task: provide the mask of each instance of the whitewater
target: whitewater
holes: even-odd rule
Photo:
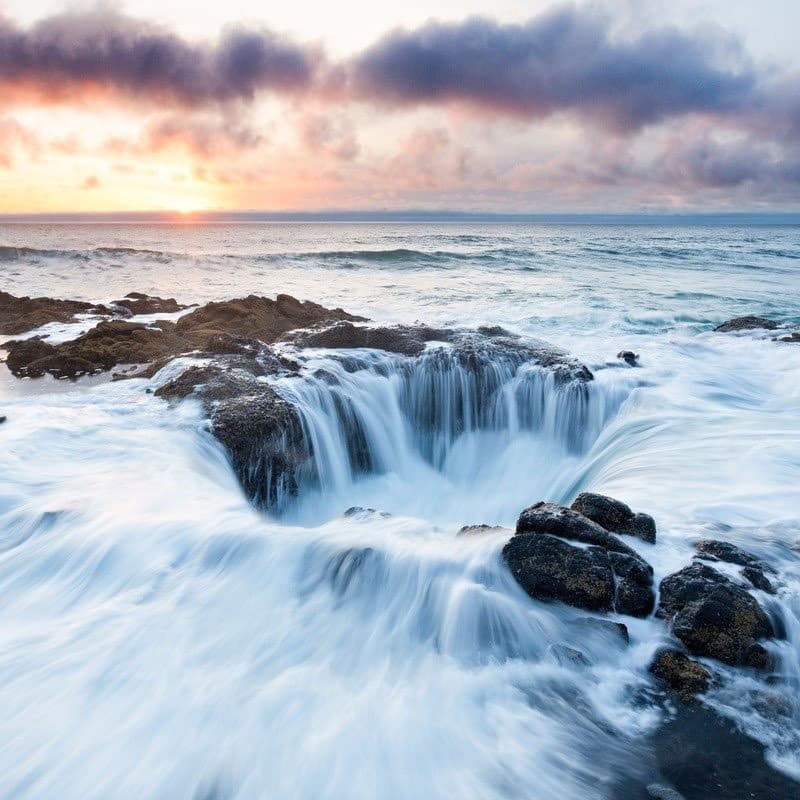
[[[425,367],[448,356],[435,348],[413,369],[387,353],[310,351],[301,356],[303,379],[275,378],[275,390],[298,408],[315,457],[296,494],[262,506],[251,502],[195,402],[171,407],[152,394],[180,365],[170,365],[152,379],[16,380],[0,369],[0,535],[0,798],[132,798],[353,800],[639,798],[634,789],[659,778],[651,738],[674,710],[659,697],[646,668],[669,637],[660,620],[602,615],[627,624],[631,643],[585,621],[586,611],[534,601],[517,585],[499,557],[521,510],[540,500],[568,503],[582,490],[607,493],[656,518],[659,543],[629,542],[654,568],[656,581],[690,563],[699,538],[723,538],[777,566],[777,595],[753,592],[784,628],[767,646],[776,664],[767,681],[746,669],[715,665],[724,680],[709,689],[702,702],[762,743],[770,766],[800,781],[800,345],[775,342],[770,331],[718,334],[712,328],[730,317],[753,313],[800,325],[800,228],[789,226],[434,224],[0,224],[0,290],[102,302],[135,290],[191,303],[284,292],[387,323],[420,321],[445,327],[498,326],[560,347],[592,369],[595,379],[580,390],[560,387],[548,371],[497,360],[471,371]],[[74,337],[94,322],[46,325],[51,341]],[[499,526],[481,535],[457,535],[463,525]],[[640,354],[637,369],[616,358],[623,349]]]

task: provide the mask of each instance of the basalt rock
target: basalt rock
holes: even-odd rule
[[[778,323],[767,318],[751,315],[731,319],[714,328],[714,331],[724,333],[759,329],[774,330],[778,327]]]
[[[279,507],[284,500],[296,494],[298,474],[308,466],[311,455],[310,446],[305,439],[300,418],[295,408],[281,397],[263,378],[274,373],[274,365],[253,360],[241,361],[234,357],[229,360],[222,359],[213,364],[191,367],[160,387],[154,395],[167,400],[178,401],[191,396],[200,401],[209,419],[211,432],[226,448],[235,471],[248,497],[259,507]]]
[[[243,299],[209,304],[181,318],[177,323],[161,320],[149,325],[121,320],[105,321],[73,340],[54,346],[39,339],[6,343],[8,368],[18,377],[39,377],[45,373],[72,378],[88,373],[108,370],[120,364],[162,364],[166,359],[189,353],[254,355],[264,350],[264,344],[273,342],[286,331],[298,326],[345,318],[357,320],[339,309],[331,310],[310,302],[303,303],[287,295],[278,295],[276,300],[252,296]],[[139,303],[157,302],[170,308],[175,301],[138,295],[131,299],[132,309]],[[144,306],[135,313],[145,313]]]
[[[14,335],[30,331],[52,322],[71,322],[76,314],[93,312],[94,304],[80,301],[55,299],[43,297],[32,298],[27,296],[17,297],[6,292],[0,291],[0,334]]]
[[[660,588],[660,601],[657,614],[670,622],[673,634],[695,655],[713,657],[727,664],[766,668],[769,664],[768,653],[758,641],[774,636],[772,624],[760,604],[743,588],[709,566],[701,563],[695,563],[663,579]]]
[[[211,337],[222,333],[251,338],[267,343],[275,342],[288,331],[341,320],[361,321],[365,318],[351,315],[339,308],[329,309],[309,301],[302,302],[286,294],[280,294],[274,299],[252,295],[244,298],[220,302],[212,302],[180,318],[176,325],[178,333],[195,341],[206,341]]]
[[[656,655],[649,669],[652,674],[667,683],[670,687],[678,692],[682,699],[686,700],[707,689],[711,676],[708,670],[701,664],[689,658],[682,652],[672,649],[662,649]]]
[[[517,524],[516,533],[503,549],[503,557],[515,578],[532,598],[547,601],[558,601],[589,610],[612,611],[639,617],[647,616],[652,610],[655,600],[652,584],[653,569],[632,549],[599,525],[576,511],[549,503],[539,503],[522,512]],[[569,541],[577,542],[584,547],[572,545]]]
[[[643,513],[635,513],[625,504],[608,496],[586,492],[578,495],[572,503],[571,508],[600,525],[607,530],[615,533],[633,535],[649,543],[655,543],[656,537],[656,527],[655,522],[651,516]]]

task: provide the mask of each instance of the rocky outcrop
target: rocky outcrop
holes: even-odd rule
[[[598,611],[613,611],[639,617],[647,616],[653,608],[652,568],[636,552],[595,522],[574,510],[548,503],[539,503],[521,512],[515,534],[503,549],[503,557],[517,581],[530,596],[538,600],[563,602],[584,609]]]
[[[30,331],[52,322],[70,322],[76,314],[93,312],[95,308],[93,304],[80,301],[55,299],[43,297],[32,298],[27,296],[17,297],[6,292],[0,291],[0,334],[14,335]]]
[[[331,310],[310,302],[303,303],[287,295],[278,295],[276,300],[252,296],[243,299],[209,304],[181,318],[177,323],[161,320],[149,325],[121,320],[105,321],[73,340],[54,345],[40,339],[6,342],[8,367],[16,377],[39,377],[47,373],[60,377],[74,378],[89,373],[105,371],[121,364],[147,364],[189,353],[222,354],[252,352],[266,343],[273,342],[286,331],[301,325],[316,324],[342,318],[357,319],[338,309]],[[139,303],[157,302],[171,308],[175,301],[136,295],[131,301],[131,308],[136,308]],[[146,313],[143,305],[134,313]]]
[[[731,319],[714,328],[714,332],[721,332],[725,333],[759,329],[774,330],[778,327],[778,323],[767,318],[751,315]]]
[[[130,292],[124,298],[111,302],[111,313],[121,313],[127,316],[161,314],[171,314],[184,310],[190,306],[178,303],[174,298],[162,298],[158,296],[151,296],[138,292]]]
[[[707,689],[711,676],[709,671],[701,664],[689,658],[683,653],[674,649],[662,649],[656,655],[649,669],[652,674],[663,681],[671,688],[677,691],[682,698],[686,700]]]
[[[279,507],[289,498],[297,493],[298,476],[308,465],[311,455],[310,445],[306,441],[299,416],[293,406],[278,395],[262,378],[283,368],[275,363],[232,357],[207,365],[191,367],[163,385],[155,392],[156,396],[173,402],[192,396],[200,401],[209,419],[211,432],[226,448],[235,471],[247,496],[259,507]]]
[[[614,533],[632,535],[648,543],[656,543],[656,527],[654,519],[649,515],[642,513],[635,513],[625,504],[608,496],[586,492],[578,495],[572,503],[571,508],[600,525],[605,529]]]
[[[738,565],[743,567],[740,573],[753,587],[771,594],[776,592],[766,573],[774,573],[774,569],[768,564],[753,554],[743,550],[730,543],[717,540],[702,540],[695,545],[698,552],[697,558],[710,561],[720,561]]]
[[[774,636],[773,627],[763,608],[747,591],[711,567],[701,563],[695,563],[665,578],[660,585],[660,600],[657,614],[670,622],[672,631],[693,655],[713,657],[727,664],[766,668],[769,664],[769,655],[759,641]]]

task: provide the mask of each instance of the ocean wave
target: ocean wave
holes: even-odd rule
[[[176,255],[164,251],[138,248],[105,246],[93,248],[88,250],[70,249],[53,249],[29,247],[25,246],[20,247],[7,245],[0,245],[0,261],[11,262],[28,259],[49,258],[63,258],[77,260],[89,260],[95,257],[112,257],[141,256],[159,259],[168,259]]]

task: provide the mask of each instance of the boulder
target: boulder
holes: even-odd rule
[[[578,495],[572,503],[571,508],[600,525],[607,530],[615,533],[633,535],[648,543],[655,543],[656,537],[656,527],[654,519],[649,515],[642,513],[635,513],[625,504],[610,497],[594,493],[585,492]]]
[[[475,524],[471,525],[466,525],[461,528],[456,535],[459,536],[476,536],[495,533],[504,530],[502,526],[485,524]]]
[[[279,507],[297,492],[297,481],[300,471],[310,468],[311,446],[306,440],[298,411],[262,379],[271,369],[255,361],[247,362],[222,360],[210,365],[191,367],[159,388],[155,393],[160,398],[176,401],[192,396],[202,403],[210,422],[211,431],[227,450],[233,466],[247,496],[259,507]]]
[[[767,318],[751,315],[731,319],[714,328],[714,331],[723,333],[759,329],[774,330],[778,327],[778,323]]]
[[[128,315],[172,314],[190,307],[179,303],[173,298],[163,298],[156,296],[151,296],[138,292],[130,292],[123,298],[112,302],[112,310],[123,309]]]
[[[629,350],[624,350],[617,353],[617,358],[623,361],[627,364],[632,367],[638,367],[639,355]]]
[[[665,682],[685,700],[707,689],[711,676],[709,671],[701,664],[689,658],[683,653],[677,650],[665,648],[658,652],[649,668],[652,674]]]
[[[727,664],[766,668],[769,664],[768,653],[758,641],[775,635],[772,625],[761,605],[742,587],[707,565],[695,563],[663,579],[660,588],[660,601],[657,614],[671,623],[672,633],[695,655],[713,657]]]
[[[93,304],[80,301],[55,299],[43,297],[32,298],[27,296],[17,297],[6,292],[0,291],[0,334],[13,335],[30,331],[52,322],[71,322],[76,314],[93,312],[94,308]]]
[[[779,337],[779,341],[787,343],[800,343],[800,330],[796,330],[783,337]]]
[[[652,584],[652,568],[633,550],[612,534],[580,513],[562,506],[540,502],[523,511],[519,518],[515,534],[503,549],[503,557],[515,578],[532,598],[547,601],[558,601],[590,610],[615,611],[644,618],[652,611],[655,600]],[[583,546],[571,545],[568,541],[576,542]]]
[[[698,552],[698,558],[711,561],[721,561],[742,566],[752,566],[770,572],[774,571],[770,566],[761,561],[754,555],[728,542],[708,539],[701,540],[695,544],[695,548]]]
[[[766,576],[762,568],[755,566],[746,566],[739,573],[755,588],[770,594],[776,594],[775,589],[770,581]]]

